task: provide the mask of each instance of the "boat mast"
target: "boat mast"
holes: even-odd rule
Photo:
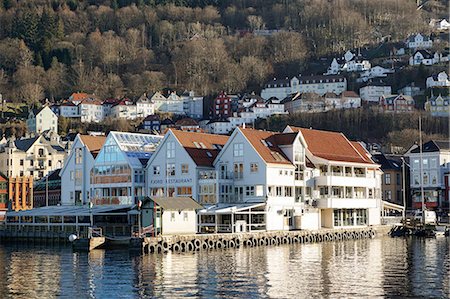
[[[421,197],[422,217],[422,223],[424,226],[425,222],[425,202],[424,195],[423,176],[423,161],[422,134],[422,124],[421,115],[419,115],[419,144],[420,162],[420,166],[421,190]]]

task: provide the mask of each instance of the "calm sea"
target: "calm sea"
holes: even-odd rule
[[[222,298],[365,298],[387,297],[408,298],[450,298],[450,238],[428,239],[409,239],[382,237],[373,239],[315,244],[296,244],[271,247],[243,248],[204,252],[157,255],[132,255],[128,251],[114,250],[107,251],[97,250],[90,253],[73,253],[70,247],[48,247],[0,245],[0,298],[143,298],[164,297],[168,298],[187,297]]]

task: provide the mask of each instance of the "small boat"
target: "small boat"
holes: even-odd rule
[[[435,236],[438,237],[445,237],[447,235],[448,237],[448,230],[446,226],[437,225],[435,228]]]

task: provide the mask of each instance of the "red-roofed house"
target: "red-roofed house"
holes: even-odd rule
[[[215,160],[214,165],[218,174],[218,204],[200,211],[200,232],[210,231],[235,232],[263,230],[280,230],[333,228],[350,226],[354,227],[380,224],[381,190],[381,172],[378,165],[373,162],[368,152],[358,143],[350,141],[341,133],[299,128],[288,126],[283,133],[272,132],[241,128],[235,130]]]
[[[181,197],[192,197],[202,205],[215,204],[216,200],[217,189],[216,172],[213,165],[214,160],[222,148],[228,140],[228,136],[210,134],[169,129],[155,152],[150,159],[147,165],[147,177],[148,195],[152,197],[170,197],[174,196]]]

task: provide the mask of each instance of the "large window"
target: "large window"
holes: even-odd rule
[[[244,154],[244,147],[243,143],[236,143],[233,145],[234,153],[234,157],[242,157]]]
[[[192,187],[188,186],[184,186],[186,187],[177,187],[177,195],[180,196],[191,196],[192,194]]]
[[[166,172],[167,176],[175,176],[176,172],[175,169],[175,165],[174,163],[170,163],[168,164],[167,165]]]
[[[251,173],[255,173],[258,172],[258,163],[250,163],[250,169]]]
[[[386,185],[390,185],[391,183],[391,174],[387,173],[384,174],[385,178],[385,183]]]
[[[158,166],[153,166],[153,175],[159,175],[160,173],[160,166],[156,165]]]
[[[167,158],[175,158],[175,142],[173,141],[171,141],[167,143]]]
[[[82,148],[76,148],[75,151],[75,164],[81,164],[82,162]]]
[[[368,224],[367,211],[366,209],[337,209],[333,211],[334,225],[335,227],[346,226],[363,226]]]
[[[181,173],[184,174],[188,174],[189,172],[189,165],[187,164],[182,164],[181,167]]]
[[[243,179],[243,163],[234,163],[234,179]]]

